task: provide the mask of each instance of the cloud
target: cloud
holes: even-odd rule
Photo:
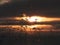
[[[0,5],[7,3],[8,3],[12,0],[1,0],[0,3]]]
[[[34,15],[36,14],[41,16],[47,16],[47,17],[60,17],[60,5],[59,6],[60,2],[57,2],[55,3],[55,2],[51,2],[51,3],[50,2],[48,3],[48,2],[40,2],[40,1],[30,1],[26,3],[26,2],[21,2],[22,0],[21,1],[19,0],[20,2],[15,2],[15,1],[18,1],[18,0],[10,0],[10,1],[7,0],[5,0],[1,2],[7,1],[7,2],[5,2],[5,3],[9,3],[9,4],[2,5],[0,6],[0,18],[2,15],[4,18],[5,16],[20,16],[21,13],[26,13],[27,15],[33,15],[34,14]],[[11,1],[12,3],[9,3]],[[26,1],[27,1],[27,0]],[[4,4],[4,3],[3,4]]]

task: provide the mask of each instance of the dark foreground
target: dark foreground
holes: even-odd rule
[[[0,45],[59,45],[60,43],[60,35],[59,34],[60,32],[55,32],[55,35],[54,32],[51,32],[51,35],[40,34],[40,32],[36,32],[33,34],[29,34],[25,32],[20,31],[20,32],[15,31],[10,29],[9,30],[7,29],[2,29],[1,27],[0,32]],[[44,33],[46,33],[45,31]],[[47,32],[47,34],[48,34],[48,33]]]

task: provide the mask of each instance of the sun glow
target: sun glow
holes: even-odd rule
[[[45,18],[37,16],[33,16],[28,18],[27,18],[29,22],[40,22]]]
[[[23,14],[23,17],[17,17],[11,18],[19,21],[23,19],[24,20],[30,22],[45,22],[56,21],[60,21],[60,18],[53,18],[47,17],[35,16],[37,15],[33,16],[28,16],[25,14]]]
[[[38,16],[34,16],[28,17],[30,16],[26,16],[22,17],[18,17],[12,18],[16,20],[21,20],[22,19],[29,22],[40,22],[51,21],[58,20],[56,21],[60,20],[60,18],[51,18]]]

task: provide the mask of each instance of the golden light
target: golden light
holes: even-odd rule
[[[26,16],[26,14],[23,14],[23,17],[13,17],[13,18],[10,18],[10,19],[12,19],[12,20],[17,20],[20,21],[22,19],[29,22],[50,22],[50,21],[60,21],[60,18],[49,18],[49,17],[41,17],[41,16],[31,16],[31,17],[30,16]],[[6,18],[7,19],[7,18]],[[8,19],[9,19],[9,18]]]
[[[44,19],[42,17],[36,16],[31,16],[33,17],[29,17],[27,18],[29,22],[40,22]]]
[[[34,16],[30,16],[32,17],[27,17],[28,21],[31,22],[41,22],[52,21],[60,21],[60,18],[50,18],[46,17]]]
[[[20,20],[20,18],[18,17],[16,17],[16,20]]]

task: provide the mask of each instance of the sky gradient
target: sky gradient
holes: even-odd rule
[[[2,2],[4,3],[0,5],[0,17],[4,17],[15,16],[21,16],[22,13],[25,13],[30,16],[31,15],[37,15],[49,17],[60,17],[60,5],[58,4],[60,4],[59,0],[54,1],[56,0],[2,0],[4,1],[0,1],[0,4]]]

